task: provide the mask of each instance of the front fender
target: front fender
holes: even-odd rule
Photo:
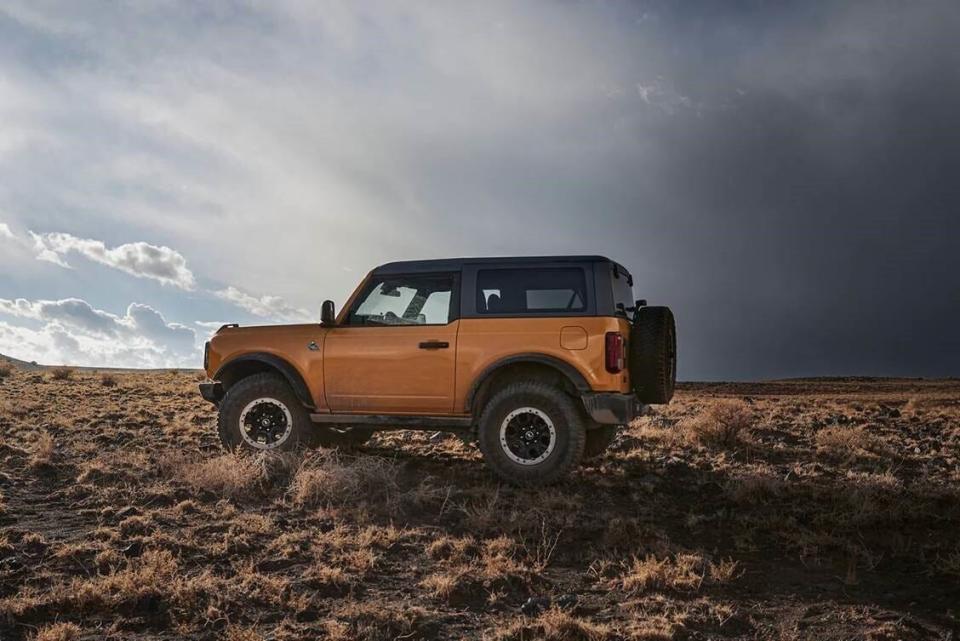
[[[225,392],[237,381],[251,374],[271,370],[278,372],[289,384],[298,398],[306,407],[313,408],[314,404],[309,389],[300,373],[292,364],[280,357],[269,353],[247,353],[231,359],[222,364],[212,378],[221,383]]]

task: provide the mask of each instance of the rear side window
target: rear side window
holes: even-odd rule
[[[554,269],[490,269],[477,271],[477,311],[482,314],[518,314],[543,312],[584,311],[587,305],[585,272],[578,268],[558,268]]]
[[[613,276],[612,282],[614,302],[617,314],[626,316],[626,308],[634,307],[635,301],[631,284],[632,278],[622,272],[617,272],[612,270]]]

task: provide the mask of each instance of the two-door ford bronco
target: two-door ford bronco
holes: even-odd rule
[[[302,446],[348,447],[363,444],[376,430],[397,429],[451,430],[478,444],[488,467],[505,482],[526,485],[551,483],[569,473],[585,457],[599,456],[615,438],[618,428],[641,414],[646,404],[668,403],[673,395],[676,366],[675,326],[672,311],[633,300],[631,273],[616,262],[601,256],[442,259],[388,263],[369,273],[336,316],[332,300],[322,303],[321,323],[259,327],[223,326],[205,346],[204,367],[210,381],[199,385],[204,398],[219,406],[218,434],[227,449],[287,450]]]

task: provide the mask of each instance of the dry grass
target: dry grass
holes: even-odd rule
[[[32,637],[34,641],[74,641],[80,638],[81,630],[78,626],[72,623],[58,623],[49,625],[43,627],[37,631],[36,635]]]
[[[641,558],[634,558],[621,580],[622,588],[629,594],[653,589],[660,590],[697,591],[703,583],[707,571],[705,561],[701,555],[686,553],[681,553],[671,557],[659,559],[652,555]]]
[[[169,550],[147,550],[141,557],[130,560],[125,568],[109,574],[88,579],[76,579],[67,590],[69,600],[83,608],[98,610],[108,607],[125,603],[135,603],[147,597],[159,597],[167,592],[178,576],[180,568],[178,561]]]
[[[237,499],[247,497],[256,492],[266,478],[262,459],[249,455],[231,453],[200,459],[184,459],[176,456],[164,463],[165,472],[172,478],[179,480],[196,490],[210,492],[221,497]]]
[[[116,375],[122,394],[94,373],[59,382],[47,374],[16,373],[2,382],[0,394],[0,638],[288,639],[541,639],[807,638],[938,638],[950,631],[960,562],[955,533],[960,525],[960,384],[953,382],[797,382],[683,387],[674,402],[629,426],[602,461],[584,467],[567,482],[545,490],[518,490],[492,482],[475,449],[455,439],[431,440],[428,433],[383,433],[351,456],[325,450],[296,455],[245,456],[224,453],[217,442],[214,412],[197,396],[195,372]]]
[[[768,474],[757,474],[755,475],[731,480],[727,485],[726,490],[729,497],[737,504],[758,504],[777,499],[783,494],[785,487],[783,480]]]
[[[523,619],[518,620],[496,634],[494,638],[498,641],[602,641],[619,638],[611,626],[600,623],[594,623],[580,618],[556,608],[552,608],[546,611],[533,620]]]
[[[884,454],[885,449],[881,440],[861,426],[853,427],[829,427],[819,430],[816,434],[815,441],[818,453],[823,455],[842,458],[871,457]]]
[[[29,465],[33,469],[49,467],[53,460],[56,448],[54,439],[48,432],[44,431],[39,434],[32,448]]]
[[[255,628],[243,626],[229,625],[224,632],[223,637],[223,641],[263,641],[263,636],[258,633]]]
[[[731,399],[721,399],[708,404],[700,414],[682,422],[680,426],[691,442],[697,443],[710,447],[728,448],[737,446],[743,442],[753,424],[755,417],[749,406],[742,401]]]
[[[385,639],[416,639],[431,638],[425,632],[430,629],[428,612],[421,608],[400,606],[399,604],[381,604],[366,602],[348,602],[337,609],[334,618],[326,622],[326,634],[330,641],[381,641]]]
[[[53,381],[64,381],[73,380],[75,373],[75,369],[68,367],[55,367],[50,370],[50,376]]]
[[[306,507],[314,507],[358,500],[395,497],[398,490],[396,465],[387,459],[372,457],[347,458],[336,452],[319,452],[306,457],[295,474],[290,491],[295,504]]]

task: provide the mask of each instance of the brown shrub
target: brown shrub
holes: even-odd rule
[[[12,374],[13,368],[9,365],[4,363],[0,365],[0,380],[6,378]]]
[[[672,641],[676,636],[677,629],[682,625],[672,621],[664,615],[649,615],[647,616],[637,617],[627,625],[628,638],[634,641]]]
[[[309,582],[312,587],[342,588],[350,585],[352,581],[351,577],[341,568],[319,562],[307,567],[304,576]]]
[[[552,608],[540,614],[534,621],[524,618],[517,621],[505,629],[498,631],[494,638],[498,641],[601,641],[618,637],[609,624],[595,623],[580,618],[556,608]]]
[[[441,600],[450,601],[455,594],[462,588],[469,574],[467,570],[463,568],[457,568],[449,570],[442,570],[429,575],[421,581],[420,586],[427,590],[433,597]]]
[[[196,460],[192,459],[176,459],[164,462],[163,467],[170,478],[180,480],[196,490],[205,490],[226,498],[238,498],[249,495],[258,489],[264,479],[264,467],[256,457],[240,454],[226,454],[214,457]]]
[[[65,366],[56,367],[51,370],[51,377],[53,380],[64,381],[71,380],[75,373],[75,369]]]
[[[515,555],[519,549],[516,543],[510,538],[502,535],[479,543],[471,538],[456,539],[446,536],[431,542],[426,551],[428,556],[438,561],[439,568],[419,584],[437,598],[449,601],[471,591],[471,588],[482,586],[486,591],[512,578],[526,579],[530,572],[516,560]]]
[[[107,373],[103,373],[100,378],[101,385],[105,387],[115,387],[118,383],[117,379],[113,374]]]
[[[693,418],[682,421],[679,425],[691,442],[713,447],[735,447],[743,442],[754,421],[754,414],[750,408],[745,402],[734,399],[718,399],[707,405],[701,413]]]
[[[34,469],[49,466],[52,462],[55,451],[55,443],[51,435],[45,431],[40,433],[35,444],[34,444],[29,462],[29,466]]]
[[[765,503],[780,496],[785,491],[785,483],[781,478],[767,474],[758,473],[754,475],[732,480],[725,487],[727,495],[736,503],[743,505],[749,505],[759,503]]]
[[[707,575],[711,582],[715,584],[725,584],[735,579],[739,574],[739,562],[729,559],[718,561],[707,561]]]
[[[456,563],[462,563],[467,559],[470,552],[477,543],[472,537],[455,538],[445,535],[435,539],[428,544],[426,551],[429,558],[436,560],[446,560]]]
[[[243,627],[232,625],[228,625],[223,634],[224,641],[262,641],[263,636],[258,633],[254,627]]]
[[[76,625],[72,623],[57,623],[51,625],[45,626],[39,629],[33,639],[33,641],[73,641],[79,638],[82,630]]]
[[[823,428],[818,431],[814,438],[818,454],[840,458],[870,457],[884,454],[885,450],[882,440],[878,437],[870,433],[862,426],[847,427],[841,426]]]
[[[113,573],[88,579],[76,579],[68,589],[71,601],[82,607],[93,608],[112,607],[125,603],[138,602],[148,596],[161,596],[168,593],[172,584],[179,574],[179,563],[169,550],[146,550],[140,558],[130,560],[126,568]]]
[[[706,571],[703,557],[697,554],[681,553],[671,558],[658,559],[651,554],[641,559],[635,556],[626,574],[621,579],[623,589],[628,592],[640,592],[650,589],[661,589],[681,591],[697,591],[703,582]]]
[[[313,507],[329,504],[355,503],[359,497],[374,500],[395,497],[398,490],[398,469],[395,463],[387,459],[370,456],[366,456],[349,459],[343,458],[336,452],[319,452],[306,458],[294,475],[290,490],[294,503],[300,506]]]
[[[325,622],[327,638],[333,641],[381,641],[385,639],[416,638],[431,638],[435,636],[430,629],[431,623],[426,611],[417,607],[400,607],[395,604],[379,602],[349,602],[336,610],[335,619]]]

